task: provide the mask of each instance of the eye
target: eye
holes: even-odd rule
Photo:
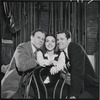
[[[43,41],[46,39],[42,38]]]
[[[40,39],[39,35],[37,38]]]
[[[55,40],[52,40],[53,43],[55,43]]]
[[[60,40],[64,40],[62,37]]]

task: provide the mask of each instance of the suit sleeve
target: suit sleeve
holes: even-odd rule
[[[32,68],[35,68],[37,66],[37,62],[34,56],[33,58],[30,53],[24,46],[20,45],[19,45],[16,50],[15,53],[15,57],[16,65],[19,71],[26,71]]]
[[[70,92],[70,96],[74,96],[78,97],[80,94],[81,88],[82,90],[84,76],[84,72],[85,68],[84,70],[85,66],[84,62],[85,58],[84,60],[84,53],[85,55],[84,51],[81,46],[77,45],[72,48],[74,49],[70,49],[72,50],[69,52],[71,52],[70,56],[71,66],[71,83]]]

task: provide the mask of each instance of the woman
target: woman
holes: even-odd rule
[[[56,44],[56,40],[54,36],[53,35],[50,35],[46,36],[45,46],[46,50],[46,52],[44,54],[40,51],[37,52],[37,60],[40,66],[44,67],[53,66],[50,68],[50,72],[52,76],[53,75],[57,73],[61,70],[63,70],[65,63],[65,56],[63,52],[60,53],[60,55],[55,52]]]
[[[38,51],[37,54],[37,60],[39,64],[39,65],[43,67],[41,70],[41,75],[43,82],[43,84],[45,84],[47,90],[48,96],[48,98],[55,98],[54,95],[55,89],[57,88],[54,88],[58,86],[56,86],[57,84],[57,82],[60,78],[60,72],[64,70],[65,66],[65,57],[64,52],[59,53],[61,54],[55,52],[56,44],[56,39],[53,35],[50,35],[46,36],[45,46],[46,50],[46,51],[44,54],[42,51]],[[61,82],[58,87],[59,87],[60,90],[61,87],[63,82]],[[60,97],[55,97],[58,98]]]

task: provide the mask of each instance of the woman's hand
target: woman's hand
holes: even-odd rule
[[[63,68],[67,66],[66,65],[60,62],[53,60],[49,62],[51,63],[58,68],[55,68],[59,71],[65,69]]]
[[[55,66],[51,68],[50,71],[51,75],[53,75],[57,73],[58,73],[57,67]]]
[[[45,67],[49,65],[50,65],[50,61],[46,60],[42,60],[40,63],[41,66]]]
[[[50,64],[54,64],[52,65],[56,66],[58,62],[54,60],[52,60],[51,59]]]

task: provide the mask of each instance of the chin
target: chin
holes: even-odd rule
[[[64,49],[61,47],[59,47],[59,49]]]
[[[60,48],[58,49],[63,50],[63,48]]]
[[[37,49],[42,48],[39,46],[37,46]]]

